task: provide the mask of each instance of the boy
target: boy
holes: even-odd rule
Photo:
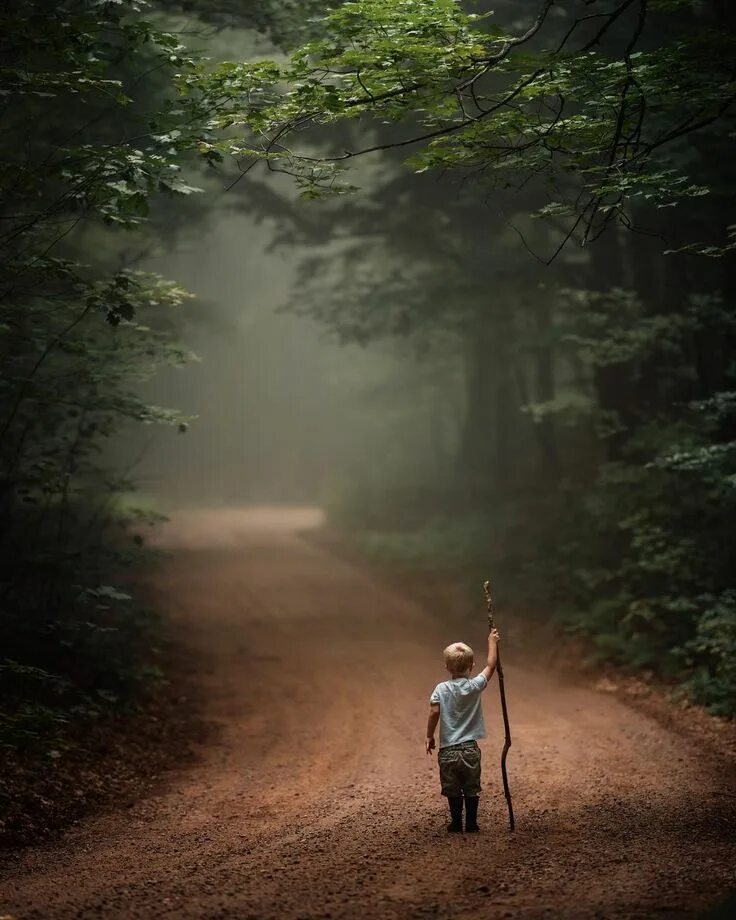
[[[489,633],[487,663],[485,668],[474,678],[469,677],[475,660],[472,648],[461,642],[453,643],[444,650],[445,665],[452,678],[437,685],[430,698],[430,709],[427,727],[426,754],[435,749],[435,728],[440,723],[440,739],[438,757],[442,795],[447,797],[452,820],[446,829],[453,833],[462,832],[463,796],[466,811],[465,832],[478,832],[477,814],[480,791],[481,755],[477,740],[486,736],[480,697],[496,667],[499,633],[494,629]]]

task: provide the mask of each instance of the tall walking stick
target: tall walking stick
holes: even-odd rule
[[[504,725],[505,739],[501,757],[501,769],[504,792],[508,808],[509,820],[509,830],[514,831],[515,824],[512,800],[509,787],[506,763],[507,755],[512,743],[508,713],[505,693],[504,678],[499,650],[497,649],[497,661],[496,668],[498,675],[501,705]],[[490,582],[486,580],[484,587],[488,617],[489,630],[495,629],[494,613]]]

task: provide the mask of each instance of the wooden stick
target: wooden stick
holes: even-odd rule
[[[504,792],[508,808],[509,822],[509,828],[512,832],[515,827],[515,822],[506,764],[507,755],[512,743],[505,691],[504,678],[500,654],[497,647],[497,661],[496,668],[498,675],[501,705],[504,725],[505,739],[501,757],[501,769]],[[488,616],[489,631],[495,628],[494,612],[490,582],[486,580],[484,587]]]

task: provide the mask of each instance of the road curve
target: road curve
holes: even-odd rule
[[[484,777],[480,836],[451,836],[446,833],[444,802],[439,795],[435,760],[423,754],[427,694],[442,676],[441,648],[459,638],[482,645],[482,621],[473,635],[451,611],[442,621],[357,568],[302,538],[299,531],[318,522],[315,511],[233,510],[180,512],[164,530],[160,540],[172,550],[155,580],[159,604],[176,622],[213,728],[193,765],[171,776],[158,793],[123,811],[88,820],[53,845],[27,851],[4,869],[0,884],[0,911],[22,920],[65,918],[231,918],[241,920],[464,918],[631,918],[699,916],[734,888],[736,784],[724,765],[613,696],[571,683],[518,657],[506,666],[514,745],[508,759],[517,816],[517,832],[509,834],[496,763],[502,740],[496,686],[490,687],[484,703],[491,736],[483,743]]]

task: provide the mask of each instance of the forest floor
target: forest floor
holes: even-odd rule
[[[571,680],[513,642],[503,648],[514,743],[508,758],[518,829],[509,833],[497,766],[502,737],[495,682],[484,701],[490,737],[483,743],[484,777],[480,835],[447,835],[435,759],[423,753],[428,693],[442,677],[441,649],[458,637],[482,648],[484,626],[457,609],[440,618],[393,585],[299,534],[318,522],[316,512],[260,509],[179,513],[163,531],[161,541],[171,550],[153,585],[158,604],[174,619],[209,729],[198,742],[194,759],[131,806],[83,821],[57,841],[6,856],[0,872],[0,915],[19,918],[236,918],[240,920],[468,918],[625,918],[701,916],[736,889],[736,780],[733,761],[715,746],[582,679]]]

